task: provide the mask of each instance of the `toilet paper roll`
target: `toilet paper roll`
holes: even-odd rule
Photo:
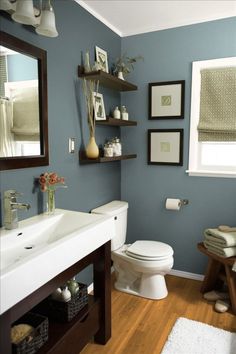
[[[178,199],[167,198],[166,201],[166,209],[169,210],[178,210],[176,211],[180,210],[181,205],[181,201],[182,200]]]

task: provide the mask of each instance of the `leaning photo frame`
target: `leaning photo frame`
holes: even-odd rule
[[[104,105],[103,95],[99,93],[95,92],[93,92],[93,98],[94,116],[95,120],[106,120],[105,106]]]
[[[107,52],[97,46],[95,46],[96,60],[99,65],[100,66],[102,71],[104,71],[108,73],[109,72],[108,65]]]

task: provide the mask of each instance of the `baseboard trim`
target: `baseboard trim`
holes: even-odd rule
[[[188,272],[172,269],[169,274],[172,275],[179,277],[181,277],[189,279],[197,280],[202,281],[204,279],[204,275]]]

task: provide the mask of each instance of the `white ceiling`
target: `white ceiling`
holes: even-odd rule
[[[211,0],[154,0],[150,1],[146,0],[139,1],[133,0],[125,1],[127,0],[74,0],[115,32],[122,37],[137,34],[159,30],[187,25],[229,17],[236,16],[236,0],[227,1],[217,0],[219,1]]]

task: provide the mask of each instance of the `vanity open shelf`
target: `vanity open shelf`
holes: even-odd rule
[[[117,161],[125,160],[130,159],[138,157],[137,156],[136,154],[129,154],[118,156],[110,157],[106,157],[100,156],[96,159],[88,159],[86,155],[85,151],[81,150],[79,153],[79,158],[80,164],[88,164],[101,163]]]
[[[79,66],[78,67],[78,75],[80,78],[84,78],[88,80],[99,80],[99,83],[103,86],[112,89],[120,91],[132,91],[137,90],[137,86],[125,80],[122,80],[115,76],[101,70],[89,72],[90,73],[84,73],[84,71],[83,67]]]
[[[11,325],[29,311],[36,311],[38,305],[51,294],[54,290],[77,274],[83,269],[89,265],[93,265],[93,273],[94,295],[89,297],[88,305],[81,309],[79,313],[69,322],[65,323],[60,323],[53,320],[49,319],[49,339],[37,352],[37,354],[78,354],[93,336],[96,343],[105,344],[111,336],[111,283],[110,266],[111,262],[110,251],[111,248],[110,241],[108,241],[53,278],[44,285],[22,300],[5,312],[0,317],[0,354],[12,354],[10,334],[11,330]]]
[[[128,120],[116,119],[108,116],[106,120],[98,120],[96,121],[96,125],[109,126],[136,126],[137,124],[137,122],[136,121]]]

